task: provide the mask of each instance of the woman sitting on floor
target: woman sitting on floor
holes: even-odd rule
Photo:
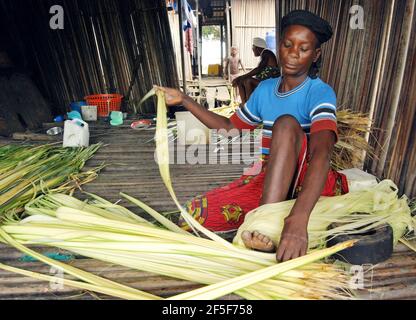
[[[337,140],[336,97],[334,90],[317,76],[321,57],[321,45],[332,37],[332,30],[328,22],[307,11],[293,11],[283,18],[281,28],[282,33],[279,48],[280,64],[283,76],[262,81],[246,103],[242,105],[230,119],[207,110],[176,89],[166,88],[158,88],[164,91],[167,105],[182,105],[208,127],[214,129],[254,129],[259,125],[263,125],[262,153],[261,170],[253,175],[245,175],[228,185],[208,192],[189,201],[186,206],[197,221],[212,231],[221,232],[236,230],[242,223],[246,214],[260,205],[284,201],[291,198],[296,198],[296,202],[286,220],[279,244],[275,244],[260,232],[247,232],[242,235],[246,247],[269,252],[276,250],[277,260],[284,261],[305,255],[308,245],[307,226],[311,212],[320,196],[333,196],[349,192],[346,177],[330,168],[331,153]]]

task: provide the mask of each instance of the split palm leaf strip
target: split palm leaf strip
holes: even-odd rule
[[[102,166],[85,172],[80,172],[87,160],[91,158],[94,154],[101,146],[101,144],[97,144],[86,148],[64,148],[51,145],[31,146],[15,146],[11,145],[0,147],[0,217],[2,217],[8,212],[17,212],[21,211],[26,203],[40,193],[59,188],[60,191],[68,191],[82,184],[93,180]]]
[[[332,197],[321,197],[313,209],[308,226],[309,248],[321,248],[325,247],[327,240],[340,235],[360,234],[387,224],[391,226],[393,231],[394,245],[403,237],[411,236],[416,227],[416,217],[412,216],[408,198],[404,195],[399,198],[397,186],[390,180],[383,180],[378,184],[363,191],[351,192],[344,195]],[[264,205],[255,209],[248,214],[238,230],[233,242],[238,246],[244,246],[241,237],[242,232],[259,230],[277,243],[279,241],[284,224],[284,220],[290,212],[296,200],[291,200],[284,202]],[[329,229],[333,223],[335,227]]]
[[[352,245],[352,243],[345,243],[326,251],[318,250],[310,251],[308,255],[295,260],[276,265],[274,254],[261,253],[231,245],[196,222],[178,203],[170,181],[166,126],[166,110],[163,95],[159,93],[158,107],[157,154],[161,175],[171,195],[183,216],[194,229],[205,235],[208,239],[197,237],[179,230],[162,216],[136,199],[123,195],[151,214],[163,227],[156,226],[134,215],[125,208],[110,203],[104,199],[91,195],[95,199],[87,203],[65,195],[49,194],[36,199],[26,206],[26,212],[29,216],[20,221],[11,219],[1,229],[20,244],[40,244],[53,246],[64,249],[86,256],[142,270],[205,284],[214,285],[197,291],[173,297],[175,299],[200,299],[215,298],[233,292],[247,299],[333,299],[352,298],[348,289],[349,277],[338,265],[313,262]],[[311,247],[322,247],[326,238],[337,233],[326,229],[329,223],[342,222],[337,232],[347,234],[357,233],[357,227],[362,232],[372,223],[371,228],[387,221],[393,226],[396,241],[407,231],[414,227],[414,222],[406,208],[406,198],[397,198],[397,189],[390,181],[385,181],[368,191],[367,198],[360,198],[363,192],[332,198],[322,198],[320,202],[323,209],[342,212],[337,218],[312,215],[310,224],[315,223],[319,225],[314,236],[310,231]],[[273,213],[276,208],[269,208],[265,205],[255,210],[247,216],[263,211]],[[293,203],[287,201],[276,205],[281,205],[287,216]],[[275,235],[262,226],[259,230],[278,241],[279,234]],[[398,215],[398,220],[383,214],[383,211],[391,216]],[[268,220],[268,226],[280,223]],[[355,212],[364,212],[368,214],[352,214]],[[362,200],[361,207],[356,205]],[[367,219],[363,227],[363,218]],[[8,242],[3,236],[3,241]]]
[[[334,197],[321,197],[314,209],[311,216],[311,220],[308,227],[311,239],[309,248],[324,247],[328,238],[341,234],[358,234],[379,227],[386,223],[390,224],[394,233],[395,245],[402,236],[410,234],[416,227],[415,218],[412,217],[408,199],[405,194],[399,198],[397,186],[390,180],[384,180],[375,187],[363,192],[350,193],[342,196]],[[190,216],[188,212],[179,204],[174,193],[170,179],[169,164],[168,141],[166,127],[167,120],[166,115],[167,110],[163,91],[158,91],[157,120],[158,125],[156,129],[156,151],[161,175],[164,182],[179,209],[181,214],[193,230],[197,229],[210,239],[227,246],[230,244],[204,228]],[[284,219],[290,212],[295,200],[263,205],[247,214],[244,223],[238,230],[234,243],[241,246],[242,242],[241,233],[246,230],[253,231],[259,231],[273,239],[275,244],[279,242],[284,223]],[[365,133],[370,123],[363,114],[354,114],[344,109],[339,115],[346,126],[358,123],[357,131]],[[334,223],[340,223],[339,227],[328,230],[329,226]],[[274,231],[263,232],[270,229]]]
[[[115,288],[105,286],[101,285],[96,285],[86,282],[81,282],[67,279],[63,278],[58,280],[63,284],[67,286],[79,289],[83,289],[89,291],[100,293],[112,296],[130,300],[161,300],[161,298],[141,291],[137,290],[137,292],[131,293],[127,290],[122,290]],[[52,276],[43,274],[14,267],[0,263],[0,269],[7,271],[16,273],[24,276],[31,277],[35,279],[51,282],[57,281],[56,276]],[[60,269],[65,270],[65,267]],[[116,287],[119,284],[115,283]]]
[[[252,279],[251,273],[276,264],[275,255],[236,247],[197,223],[180,205],[173,190],[170,179],[166,124],[166,108],[163,95],[158,92],[158,126],[156,132],[156,152],[161,175],[180,212],[196,232],[199,232],[209,239],[199,237],[182,230],[158,213],[138,200],[123,194],[122,195],[148,212],[162,226],[157,226],[135,215],[125,208],[111,203],[97,196],[90,195],[93,200],[84,202],[63,194],[49,194],[39,197],[26,205],[26,217],[20,220],[13,216],[0,228],[21,246],[35,244],[52,246],[71,251],[83,256],[94,258],[132,268],[204,284],[214,284],[248,274],[249,279],[246,285],[235,288],[230,287],[224,288],[223,295],[232,291],[246,299],[347,299],[353,296],[348,289],[350,277],[346,271],[337,265],[314,262],[343,249],[352,243],[342,244],[319,254],[312,253],[297,260],[299,264],[281,263],[279,272],[263,274]],[[14,244],[3,236],[3,242]],[[85,277],[78,277],[85,282]]]
[[[95,275],[77,268],[52,259],[36,252],[26,247],[15,240],[2,229],[0,227],[0,240],[11,245],[22,252],[57,269],[82,280],[83,282],[70,280],[63,278],[59,279],[64,284],[73,287],[101,293],[121,298],[133,300],[133,299],[150,300],[157,300],[161,298],[129,287]],[[56,277],[54,277],[17,268],[12,267],[4,264],[0,264],[0,268],[4,270],[13,272],[41,280],[52,281],[50,280],[57,281]]]
[[[137,216],[124,207],[113,204],[99,197],[91,195],[90,201],[81,201],[69,195],[56,193],[43,195],[27,204],[24,219],[10,218],[8,222],[0,228],[0,235],[3,242],[8,243],[29,255],[34,254],[25,246],[30,245],[46,245],[70,251],[76,254],[128,267],[134,269],[150,272],[203,284],[215,284],[276,265],[275,255],[241,248],[224,246],[215,241],[184,232],[170,231],[176,228],[163,220],[163,216],[153,211],[153,217],[163,226],[157,226]],[[352,293],[348,291],[350,276],[340,266],[314,262],[344,248],[349,243],[334,247],[329,251],[316,251],[296,261],[300,264],[279,263],[282,268],[276,273],[267,273],[262,277],[250,278],[245,286],[236,289],[224,288],[224,295],[232,291],[246,299],[352,299]],[[76,270],[71,269],[67,271],[60,262],[59,267],[82,281],[95,285],[101,284],[90,280],[84,272],[78,276]],[[35,258],[51,265],[51,260],[36,253]],[[120,291],[106,292],[125,299],[126,295],[121,296]],[[124,195],[129,200],[137,204],[141,202],[137,199]],[[109,289],[121,289],[105,283]]]
[[[54,246],[86,256],[136,269],[206,284],[215,284],[275,265],[274,255],[235,248],[231,250],[218,245],[215,241],[194,236],[188,233],[168,231],[175,228],[164,220],[154,209],[151,215],[166,228],[158,227],[135,215],[125,208],[111,203],[102,198],[89,194],[93,199],[88,202],[84,202],[63,194],[48,194],[40,197],[27,205],[26,212],[29,216],[20,221],[10,222],[2,228],[17,241],[22,244],[37,244]],[[406,209],[407,203],[405,197],[397,198],[397,191],[391,181],[386,180],[365,192],[352,192],[343,196],[321,198],[320,203],[321,208],[332,208],[322,216],[312,215],[309,224],[315,226],[308,232],[312,243],[322,247],[326,238],[339,234],[352,234],[376,227],[380,224],[389,223],[393,226],[395,240],[415,226],[415,221]],[[244,289],[231,287],[224,288],[223,295],[232,291],[248,299],[341,299],[349,297],[348,286],[349,277],[337,265],[310,263],[314,260],[301,260],[308,265],[287,272],[279,273],[280,269],[271,269],[280,274],[265,281],[255,273],[243,281],[253,281],[257,284],[247,285]],[[266,225],[274,224],[277,218],[270,219],[270,215],[256,217]],[[325,227],[334,221],[340,222],[342,226],[329,230]],[[259,226],[259,230],[271,237],[275,237],[266,226]],[[146,206],[138,200],[123,194],[129,200],[143,208]],[[195,299],[193,295],[176,296],[175,299]],[[349,214],[349,211],[360,210],[368,214]],[[281,204],[289,205],[285,209],[286,215],[290,210],[290,200]],[[205,299],[212,296],[199,295],[196,291],[196,298]],[[272,213],[276,208],[259,207]],[[218,294],[218,287],[212,287],[214,297]],[[246,229],[243,223],[238,233]],[[325,255],[320,249],[308,253],[319,252]],[[232,286],[244,284],[238,281]],[[236,243],[240,239],[237,234]],[[310,255],[303,257],[311,259]]]
[[[354,245],[354,241],[347,241],[343,243],[323,250],[308,254],[309,261],[302,257],[294,259],[285,263],[279,264],[255,271],[251,273],[234,278],[215,284],[198,289],[172,297],[172,299],[191,300],[211,300],[222,296],[227,293],[231,293],[231,292],[277,275],[316,260],[324,258],[331,254],[338,252],[339,248],[346,249]]]

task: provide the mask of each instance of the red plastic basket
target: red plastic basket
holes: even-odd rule
[[[97,106],[97,113],[98,117],[107,117],[113,111],[120,111],[121,107],[121,103],[123,96],[119,94],[99,94],[95,95],[86,96],[85,99],[88,105]]]

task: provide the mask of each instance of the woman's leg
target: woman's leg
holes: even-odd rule
[[[241,97],[239,95],[239,91],[238,87],[234,87],[234,86],[230,89],[233,90],[234,101],[238,101],[239,98],[239,96],[241,101]],[[229,80],[231,84],[234,80],[235,79],[240,75],[238,74],[230,74],[230,78]]]
[[[215,232],[222,232],[235,231],[243,222],[246,214],[259,206],[264,182],[265,173],[263,169],[258,175],[245,175],[225,186],[211,190],[200,196],[193,198],[185,204],[185,208],[193,217],[197,221],[208,229]],[[186,230],[189,230],[190,228],[183,219],[180,218],[179,225]]]
[[[262,195],[261,204],[275,203],[287,200],[289,190],[297,170],[297,166],[300,152],[305,135],[297,120],[291,116],[281,116],[274,124],[272,131],[272,138],[270,152],[270,156],[268,161]],[[258,232],[252,232],[246,231],[241,235],[246,247],[263,251],[273,251],[275,246],[269,238]]]
[[[299,155],[305,135],[303,130],[298,122],[294,117],[288,115],[278,118],[273,126],[270,153],[263,191],[261,204],[275,203],[285,201],[288,197],[288,193],[296,171]]]

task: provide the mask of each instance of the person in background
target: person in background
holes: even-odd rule
[[[253,69],[249,72],[243,75],[236,78],[232,81],[232,85],[238,88],[239,94],[241,98],[241,101],[244,105],[248,100],[253,91],[254,91],[261,81],[271,78],[276,78],[280,76],[280,67],[279,69],[276,56],[271,50],[267,49],[267,45],[265,40],[263,38],[255,37],[253,41],[252,49],[255,57],[260,57],[260,62],[257,67]]]
[[[225,79],[230,81],[231,83],[238,77],[240,72],[239,67],[241,66],[242,69],[245,74],[246,71],[242,62],[238,55],[238,51],[237,47],[233,46],[232,48],[231,46],[231,55],[225,61]],[[234,88],[234,98],[236,99],[238,95],[238,91]]]

